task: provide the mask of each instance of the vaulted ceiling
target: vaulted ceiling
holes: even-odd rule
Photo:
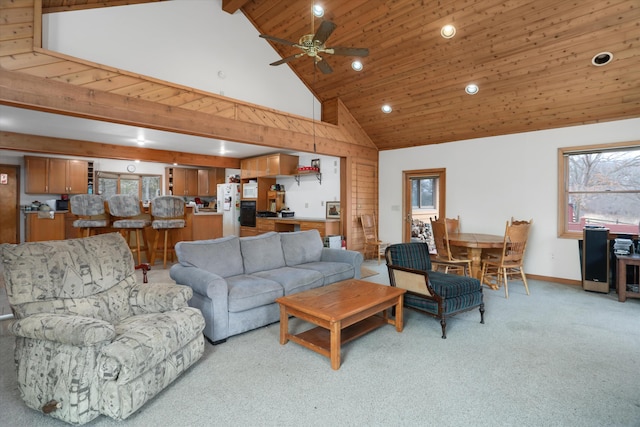
[[[327,46],[367,47],[371,55],[362,59],[364,71],[356,72],[351,69],[351,56],[321,55],[332,67],[333,73],[325,74],[314,68],[314,60],[306,55],[280,67],[290,66],[321,101],[340,99],[379,149],[390,149],[622,119],[640,116],[640,2],[636,0],[512,0],[389,1],[377,0],[323,0],[325,18],[338,25],[327,41]],[[311,0],[222,0],[223,9],[230,13],[242,11],[260,33],[295,42],[303,35],[313,33],[322,20],[311,16]],[[144,0],[43,0],[43,11],[47,12],[148,2]],[[296,47],[264,40],[272,44],[281,57],[274,56],[274,61],[300,52]],[[601,52],[610,52],[613,58],[606,66],[594,66],[591,59]],[[444,24],[453,24],[457,30],[455,37],[445,40],[439,33]],[[468,96],[463,89],[470,83],[478,84],[479,93]],[[380,110],[383,104],[389,104],[394,110],[386,115]]]

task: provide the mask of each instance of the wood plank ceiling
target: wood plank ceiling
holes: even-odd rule
[[[323,0],[325,18],[338,26],[328,40],[327,46],[368,47],[371,55],[361,59],[365,69],[359,73],[351,70],[351,57],[323,55],[334,71],[330,75],[314,70],[313,59],[305,56],[281,66],[290,66],[322,102],[340,98],[379,149],[383,150],[606,121],[640,116],[640,2],[636,0],[459,0],[443,1]],[[321,21],[310,16],[311,0],[223,0],[223,9],[232,13],[240,9],[261,33],[296,42],[302,35],[312,33]],[[89,7],[144,2],[149,0],[43,0],[43,11],[70,10],[78,6]],[[295,47],[274,43],[274,61],[300,52]],[[612,52],[613,60],[605,66],[592,66],[592,57],[601,52]],[[458,33],[451,39],[441,38],[440,29],[445,24],[454,24]],[[469,83],[478,84],[479,93],[467,96],[463,88]],[[381,113],[383,103],[394,108],[391,114]]]

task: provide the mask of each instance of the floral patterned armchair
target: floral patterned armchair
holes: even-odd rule
[[[19,389],[23,400],[30,407],[72,424],[83,424],[103,414],[118,420],[125,419],[162,390],[202,356],[204,349],[203,330],[205,323],[200,311],[186,304],[192,296],[191,288],[173,283],[137,284],[133,257],[123,237],[116,232],[79,239],[0,246],[8,298],[16,319],[10,326],[10,330],[16,337],[15,356]]]

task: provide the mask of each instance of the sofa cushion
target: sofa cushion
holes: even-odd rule
[[[226,278],[227,277],[239,275],[244,273],[239,237],[234,236],[230,236],[221,238],[209,240],[181,242],[176,243],[175,248],[178,259],[181,265],[189,267],[191,266],[199,268]]]
[[[354,277],[354,266],[348,263],[336,262],[323,262],[315,262],[300,264],[294,268],[305,269],[316,271],[322,274],[324,278],[323,285],[328,285],[340,281],[350,279]]]
[[[279,283],[284,290],[284,295],[288,295],[310,289],[322,286],[324,282],[324,278],[322,274],[316,271],[289,267],[283,267],[277,269],[257,272],[251,275],[262,277]]]
[[[240,238],[240,245],[245,274],[250,274],[261,271],[276,269],[285,266],[285,262],[282,249],[280,234],[275,232],[269,232],[256,236],[246,237]]]
[[[226,278],[228,286],[228,312],[240,312],[264,305],[273,304],[276,298],[283,296],[284,292],[282,286],[277,282],[261,277],[253,275],[240,275]]]
[[[281,234],[282,248],[287,266],[295,266],[299,264],[320,261],[322,252],[323,243],[318,230],[313,230],[301,231]]]

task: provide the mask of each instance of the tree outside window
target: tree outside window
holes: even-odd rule
[[[617,145],[585,148],[568,148],[559,150],[559,167],[562,191],[560,195],[559,212],[560,236],[582,236],[582,231],[586,225],[597,225],[606,227],[614,234],[638,234],[640,230],[640,145],[630,146]]]
[[[134,175],[100,171],[97,174],[97,192],[107,201],[112,195],[119,194],[128,194],[137,196],[142,201],[146,203],[161,194],[161,187],[162,177],[159,175]]]

